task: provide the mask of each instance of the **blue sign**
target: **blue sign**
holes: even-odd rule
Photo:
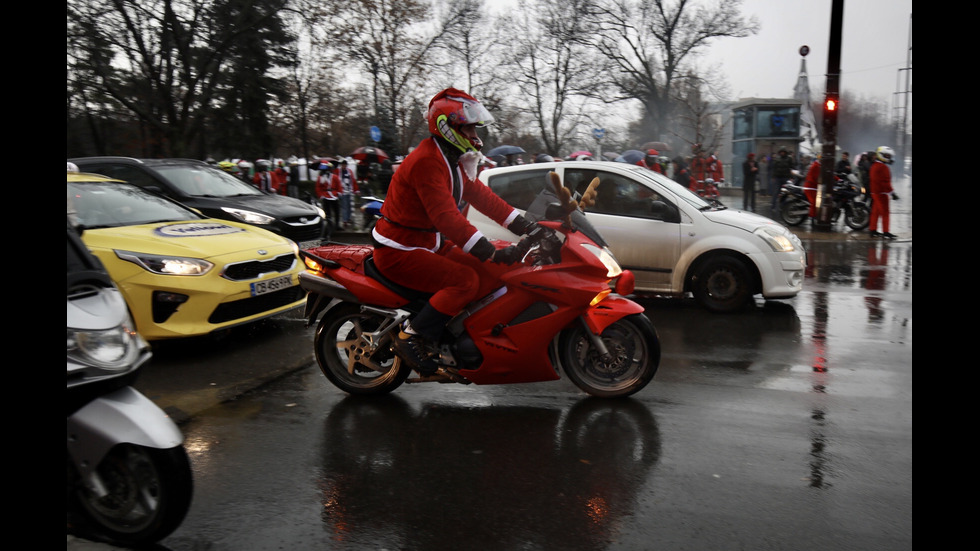
[[[603,128],[595,128],[597,129],[593,129],[593,133],[594,137],[598,140],[600,140],[604,137],[605,133],[605,129]]]
[[[381,133],[380,129],[376,126],[370,126],[370,136],[373,141],[379,142],[381,138]]]

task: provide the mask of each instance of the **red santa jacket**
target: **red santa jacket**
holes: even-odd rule
[[[278,184],[276,178],[272,172],[268,171],[259,171],[253,177],[253,182],[256,187],[261,190],[270,193],[278,193]]]
[[[890,170],[888,165],[877,159],[871,166],[869,172],[869,185],[871,194],[889,194],[893,192],[893,188],[891,183]]]
[[[504,227],[520,213],[479,181],[470,180],[457,164],[451,165],[434,138],[427,138],[406,157],[392,179],[381,212],[383,217],[377,222],[372,234],[379,243],[402,250],[425,249],[435,252],[442,246],[444,236],[467,253],[484,235],[469,223],[461,211],[464,205],[468,204]]]
[[[329,199],[337,199],[339,196],[341,191],[339,185],[334,188],[333,181],[333,172],[321,172],[316,181],[315,190],[317,197]],[[339,177],[336,182],[339,184]]]
[[[696,155],[691,161],[690,166],[690,172],[692,177],[699,182],[704,182],[702,181],[711,176],[708,170],[708,159]]]
[[[356,176],[353,170],[349,168],[345,169],[342,167],[338,167],[333,173],[331,179],[331,186],[338,196],[343,194],[343,187],[341,177],[340,175],[342,171],[346,170],[349,174],[351,185],[351,192],[358,192],[359,189]]]
[[[716,183],[721,182],[724,178],[723,165],[719,159],[713,156],[709,159],[708,169],[709,175]]]
[[[821,165],[819,160],[815,160],[808,169],[803,186],[804,190],[818,190],[821,177]]]

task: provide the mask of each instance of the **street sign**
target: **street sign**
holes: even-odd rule
[[[381,133],[380,129],[376,126],[370,126],[370,135],[371,139],[375,142],[379,142],[381,138]]]
[[[593,129],[593,135],[595,139],[600,140],[604,137],[605,133],[605,129],[603,128],[595,128],[597,129]]]

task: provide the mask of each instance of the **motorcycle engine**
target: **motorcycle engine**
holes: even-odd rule
[[[483,359],[482,355],[472,338],[464,332],[457,340],[455,346],[455,355],[458,365],[457,367],[461,369],[477,369],[482,365]]]

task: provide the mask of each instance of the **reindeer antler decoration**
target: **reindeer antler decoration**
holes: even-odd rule
[[[565,224],[571,226],[570,214],[577,208],[584,211],[586,207],[590,207],[595,204],[596,190],[600,182],[598,177],[594,178],[585,191],[580,202],[575,201],[572,197],[568,189],[562,185],[559,175],[555,172],[550,172],[549,176],[555,192],[560,199],[562,208],[565,214]]]
[[[583,195],[580,202],[580,208],[584,211],[586,207],[590,207],[594,206],[597,193],[597,188],[600,182],[599,178],[595,177],[589,185]]]

